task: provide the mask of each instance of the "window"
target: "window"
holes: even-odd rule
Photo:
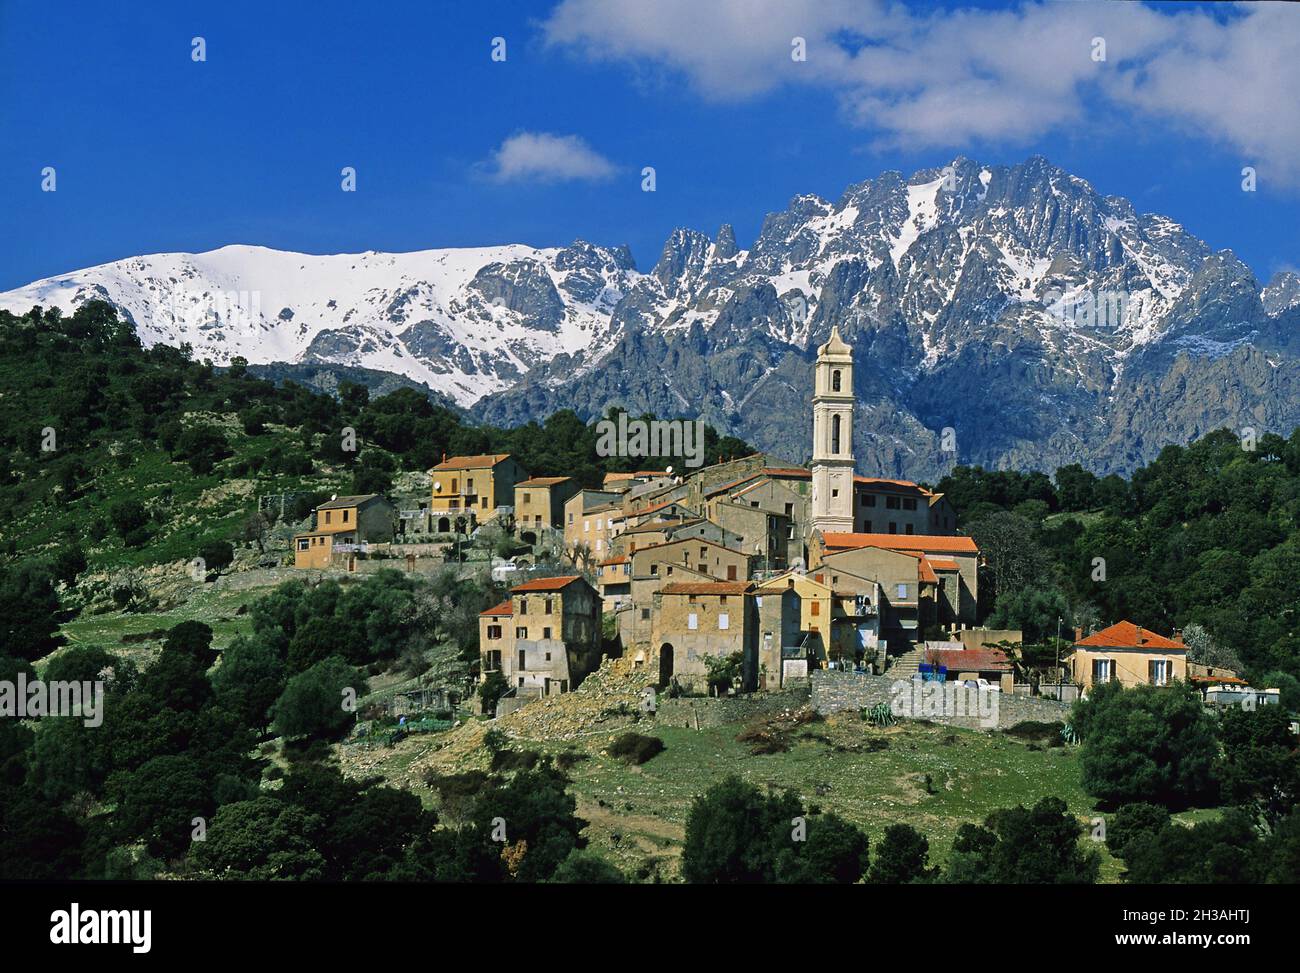
[[[520,614],[527,614],[528,610],[527,605],[527,598],[521,598],[519,605],[520,605],[519,610]]]
[[[841,428],[841,418],[838,414],[832,417],[831,438],[831,454],[836,455],[840,453]]]
[[[1094,659],[1092,664],[1093,684],[1109,682],[1113,679],[1113,661],[1109,659]]]
[[[497,650],[491,650],[484,653],[484,665],[486,671],[499,671],[501,667],[501,653]]]
[[[588,520],[584,520],[583,525],[583,532],[589,532],[590,528],[590,523]]]
[[[527,639],[527,628],[521,626],[516,628],[515,637],[518,639]],[[522,659],[522,651],[520,654]]]
[[[688,614],[688,629],[693,631],[698,629],[698,613],[692,612]]]
[[[543,640],[550,640],[552,637],[552,628],[548,627],[543,627]],[[549,661],[549,653],[547,653],[547,661]]]
[[[897,597],[900,599],[906,599],[908,596],[908,586],[904,583],[897,584]]]
[[[551,652],[546,652],[544,657],[546,662],[551,662]],[[550,637],[550,630],[546,628],[545,633],[545,637],[548,638]]]
[[[658,571],[659,565],[656,563],[652,563],[650,568],[650,572],[652,576],[658,576]]]
[[[718,626],[719,630],[729,630],[729,613],[721,612],[718,616]]]
[[[889,534],[897,534],[897,522],[889,522]]]
[[[784,515],[789,518],[793,518],[793,503],[784,503]]]
[[[518,669],[522,670],[526,668],[526,654],[524,650],[518,650]]]
[[[886,509],[900,509],[900,499],[895,496],[886,496]]]
[[[834,370],[832,374],[832,390],[836,392],[841,391],[841,370]]]
[[[907,510],[917,510],[917,502],[915,498],[904,498],[903,503],[903,508]]]
[[[727,580],[732,581],[737,580],[737,570],[735,565],[727,565]]]
[[[876,495],[864,494],[862,497],[863,505],[870,507],[876,507]]]
[[[1170,664],[1168,660],[1150,660],[1148,664],[1149,681],[1152,685],[1159,686],[1164,686],[1168,684],[1170,671]]]
[[[331,521],[331,511],[325,511],[325,523],[330,525]]]
[[[568,522],[570,525],[574,524],[575,520],[574,512],[570,512],[567,514]]]
[[[914,531],[913,525],[909,523],[905,525],[905,534],[911,535]]]
[[[548,614],[553,614],[553,598],[546,598],[544,601],[544,613],[550,615]]]
[[[312,540],[308,538],[303,538],[298,541],[298,551],[308,551],[311,545]]]
[[[641,620],[649,620],[650,616],[650,609],[646,608],[641,608]]]
[[[595,526],[596,530],[598,531],[603,529],[603,518],[597,518]]]
[[[346,524],[349,522],[349,517],[350,511],[346,509],[342,511],[342,522]]]
[[[820,602],[815,600],[811,602],[810,609],[810,614],[813,616],[820,616]]]
[[[487,628],[487,636],[489,640],[498,640],[502,638],[502,626],[498,625],[489,625]]]

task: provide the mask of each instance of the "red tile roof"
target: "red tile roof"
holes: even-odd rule
[[[510,454],[484,454],[486,455],[452,457],[433,467],[429,472],[442,471],[452,471],[466,469],[480,469],[491,468],[510,458]]]
[[[662,594],[677,595],[718,595],[743,594],[751,590],[751,583],[743,581],[718,581],[716,582],[677,582],[669,584],[660,589]]]
[[[915,551],[978,554],[978,548],[972,538],[964,536],[946,535],[904,535],[873,533],[848,533],[830,532],[823,535],[826,550],[846,550],[873,547],[899,551]]]
[[[543,591],[558,591],[577,581],[582,580],[580,576],[564,576],[536,579],[526,582],[511,589],[513,593]]]
[[[600,566],[613,565],[615,564],[626,563],[630,558],[626,555],[622,555],[620,556],[600,561]]]
[[[764,468],[761,472],[765,475],[773,477],[780,477],[801,478],[810,479],[812,474],[810,470],[799,468]]]
[[[1186,647],[1182,641],[1165,638],[1147,629],[1141,628],[1130,621],[1122,621],[1117,623],[1076,642],[1075,646],[1090,647],[1101,647],[1155,649],[1162,649],[1174,651],[1185,651]]]
[[[937,576],[926,558],[923,555],[918,562],[918,577],[921,582],[937,584],[938,580]]]
[[[1004,650],[990,648],[984,649],[940,650],[926,650],[925,655],[927,662],[943,666],[950,671],[1012,671],[1012,665]]]
[[[959,566],[955,561],[948,559],[929,558],[930,566],[937,571],[955,571],[959,570]]]
[[[553,476],[551,477],[534,477],[516,484],[516,488],[521,487],[548,487],[571,481],[572,477],[562,476]]]
[[[480,617],[485,616],[508,616],[513,614],[511,601],[508,599],[491,608],[480,613]]]

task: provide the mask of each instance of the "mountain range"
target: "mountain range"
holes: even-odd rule
[[[803,194],[765,219],[754,245],[742,250],[728,224],[713,236],[687,228],[673,230],[651,270],[639,272],[628,249],[578,241],[565,248],[501,247],[317,256],[236,245],[205,253],[144,255],[45,279],[0,295],[0,307],[20,314],[37,304],[71,310],[86,299],[105,298],[131,320],[145,343],[190,344],[196,356],[222,365],[239,355],[251,363],[403,375],[484,421],[511,425],[567,407],[590,420],[612,405],[663,416],[699,417],[758,446],[798,461],[810,453],[811,357],[835,323],[855,351],[854,449],[860,471],[932,480],[955,463],[1048,470],[1076,461],[1099,473],[1131,471],[1169,443],[1188,441],[1220,426],[1287,432],[1300,423],[1300,276],[1281,272],[1264,286],[1230,250],[1214,251],[1167,216],[1138,213],[1125,197],[1099,195],[1089,183],[1035,156],[1016,166],[990,166],[964,158],[909,176],[893,171],[848,187],[836,201]]]

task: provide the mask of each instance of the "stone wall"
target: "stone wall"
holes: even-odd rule
[[[880,703],[890,704],[893,699],[896,679],[888,675],[880,676],[842,671],[816,670],[811,673],[811,706],[823,715],[845,710],[856,710],[873,707]],[[1072,705],[1052,699],[1025,696],[1015,693],[999,693],[997,700],[997,729],[1005,729],[1023,721],[1055,722],[1068,720]],[[933,722],[972,728],[989,729],[980,725],[974,716],[926,716]]]
[[[747,696],[712,698],[681,698],[671,699],[662,694],[658,696],[655,723],[659,725],[694,729],[743,722],[759,717],[774,715],[783,711],[801,708],[809,702],[808,688],[795,688],[776,693]]]

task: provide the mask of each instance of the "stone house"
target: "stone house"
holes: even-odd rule
[[[480,681],[485,680],[491,672],[500,672],[519,697],[538,697],[571,691],[600,664],[602,637],[600,599],[596,591],[581,575],[535,579],[513,588],[509,599],[480,614]]]
[[[504,511],[513,511],[515,485],[529,478],[527,471],[507,453],[469,456],[459,456],[444,460],[430,470],[432,485],[430,509],[431,530],[437,533],[447,533],[455,529],[457,517],[464,516],[479,522],[494,518]]]
[[[577,481],[570,477],[533,477],[515,484],[514,496],[515,522],[523,543],[534,543],[544,528],[563,529],[566,503],[580,489]]]
[[[955,513],[946,498],[910,481],[873,478],[855,475],[853,492],[854,522],[855,530],[862,533],[913,534],[950,534],[956,525]]]
[[[705,689],[708,671],[705,660],[740,653],[742,691],[752,691],[758,684],[759,662],[757,655],[757,613],[751,584],[744,581],[690,581],[667,584],[653,595],[651,635],[651,664],[657,667],[660,686],[672,681],[695,690]]]
[[[658,545],[638,549],[630,554],[630,575],[629,602],[633,608],[624,611],[620,617],[619,629],[625,646],[642,645],[650,639],[653,594],[665,585],[678,581],[718,580],[723,581],[748,581],[755,559],[753,555],[731,549],[704,539],[688,537]]]
[[[313,530],[294,535],[295,568],[323,569],[345,566],[356,555],[358,546],[365,543],[385,543],[393,541],[397,520],[397,510],[387,499],[375,494],[335,497],[315,508]]]
[[[811,668],[824,668],[829,661],[839,659],[851,662],[874,658],[879,642],[879,596],[876,584],[869,584],[865,594],[846,588],[837,590],[827,583],[825,575],[788,571],[763,581],[756,586],[755,594],[765,604],[769,596],[780,595],[794,617],[783,620],[784,647],[800,646],[799,657],[805,658]],[[786,658],[796,657],[787,651]]]

